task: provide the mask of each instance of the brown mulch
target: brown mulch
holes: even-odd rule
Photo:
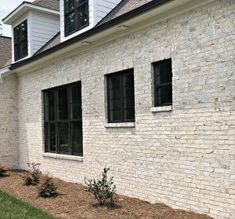
[[[0,190],[4,191],[14,196],[46,211],[58,218],[76,219],[81,218],[109,219],[113,218],[118,219],[135,219],[139,218],[148,219],[212,219],[210,216],[204,215],[171,208],[163,204],[151,204],[147,202],[119,195],[114,196],[117,203],[116,207],[103,206],[98,206],[94,197],[85,190],[84,186],[78,184],[70,183],[54,178],[54,181],[59,188],[61,195],[55,198],[47,199],[37,197],[37,188],[34,186],[24,186],[18,172],[11,172],[9,177],[0,178]]]

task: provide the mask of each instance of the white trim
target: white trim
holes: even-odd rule
[[[5,74],[11,71],[9,68],[11,66],[9,65],[1,68],[0,69],[0,77],[1,79],[1,75]]]
[[[70,160],[83,162],[83,157],[79,156],[69,155],[60,154],[48,153],[43,153],[42,155],[43,157],[57,159]]]
[[[27,3],[23,3],[20,7],[16,9],[13,13],[8,15],[7,17],[3,19],[4,24],[9,24],[9,25],[16,19],[18,19],[14,17],[17,17],[18,13],[22,10],[24,10],[24,12],[22,13],[24,13],[29,10],[36,10],[42,12],[48,13],[56,15],[60,15],[60,12],[56,10],[49,9],[39,6],[34,5]]]
[[[124,122],[122,123],[107,123],[105,124],[105,128],[134,128],[135,126],[135,122]]]
[[[168,112],[172,111],[172,106],[161,106],[157,107],[152,107],[150,111],[153,113],[162,112]]]

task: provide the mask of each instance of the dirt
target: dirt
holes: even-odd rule
[[[53,179],[55,183],[58,187],[60,192],[59,196],[55,198],[48,198],[46,199],[37,197],[37,187],[33,186],[24,186],[22,180],[20,177],[18,172],[11,172],[9,176],[7,177],[0,178],[0,190],[4,191],[39,208],[43,209],[58,218],[62,218],[71,219],[75,218],[77,219],[81,218],[109,219],[113,218],[118,219],[135,219],[139,218],[150,219],[213,219],[209,216],[172,208],[163,204],[153,204],[137,199],[119,195],[115,195],[116,207],[106,206],[99,206],[93,196],[85,190],[85,187],[79,184],[65,182],[56,178]]]

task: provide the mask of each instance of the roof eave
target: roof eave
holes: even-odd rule
[[[2,20],[4,23],[5,24],[11,25],[13,22],[23,14],[30,10],[35,10],[40,12],[47,13],[60,16],[60,12],[56,10],[54,10],[47,8],[35,5],[29,2],[24,2],[21,4],[14,10],[4,18]]]
[[[146,4],[129,12],[111,20],[103,24],[96,26],[93,28],[75,37],[61,43],[49,49],[29,58],[25,60],[12,64],[10,67],[11,70],[18,68],[29,63],[37,60],[47,55],[49,55],[64,48],[73,44],[80,41],[87,39],[87,38],[99,33],[124,22],[128,20],[144,13],[154,8],[159,6],[159,7],[169,2],[173,1],[175,0],[161,0],[157,1],[153,1]]]
[[[198,1],[190,0],[156,0],[148,3],[122,15],[111,20],[105,23],[99,25],[75,37],[61,43],[51,48],[29,58],[18,62],[11,65],[10,68],[12,70],[23,71],[29,68],[34,67],[39,63],[47,62],[55,57],[63,55],[73,50],[75,50],[87,42],[94,42],[98,40],[102,39],[102,37],[107,37],[115,32],[119,28],[123,25],[132,25],[141,21],[148,19],[153,16],[157,13],[164,13],[164,11],[167,11],[176,7],[178,7],[180,11],[174,12],[177,14],[186,10],[189,10],[188,7],[191,9],[195,7],[201,6],[213,1],[215,0],[202,0]],[[170,14],[168,17],[174,16]]]

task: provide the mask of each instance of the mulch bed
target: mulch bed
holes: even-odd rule
[[[147,202],[119,195],[114,196],[117,203],[117,207],[99,206],[93,196],[86,191],[84,186],[78,184],[65,182],[54,177],[54,182],[59,188],[61,195],[55,198],[46,199],[37,197],[37,188],[34,186],[24,186],[18,172],[11,172],[9,177],[0,178],[0,190],[4,191],[11,195],[15,196],[20,199],[27,202],[48,212],[58,218],[76,219],[81,218],[109,219],[113,218],[118,219],[135,219],[139,218],[150,219],[212,219],[210,216],[204,215],[171,208],[163,204],[151,204]]]

